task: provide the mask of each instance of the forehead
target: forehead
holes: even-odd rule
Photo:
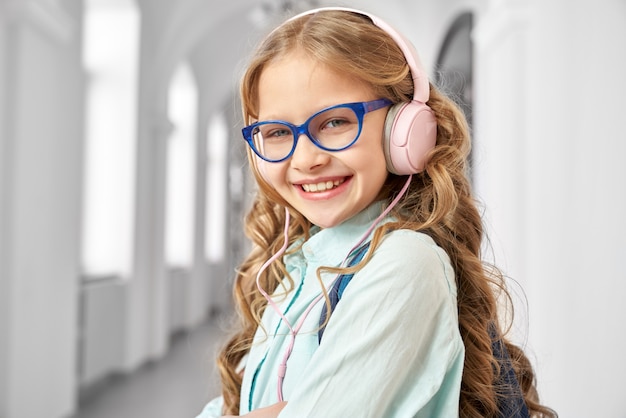
[[[269,63],[264,69],[259,77],[258,94],[258,108],[259,119],[282,118],[290,117],[299,120],[304,120],[313,113],[326,107],[341,103],[365,101],[374,99],[373,89],[366,83],[361,80],[346,73],[342,73],[311,57],[301,53],[293,52]]]

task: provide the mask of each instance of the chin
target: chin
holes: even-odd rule
[[[319,227],[324,229],[331,228],[340,224],[350,218],[348,217],[339,217],[335,218],[331,217],[316,216],[308,219],[311,223]]]
[[[338,225],[338,223],[334,223],[316,222],[311,222],[315,225],[323,229],[331,228],[337,225]]]

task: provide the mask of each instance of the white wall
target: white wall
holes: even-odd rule
[[[528,95],[543,105],[528,107],[533,123],[529,124],[529,154],[534,156],[531,166],[540,170],[529,170],[528,190],[533,192],[527,208],[532,220],[528,233],[535,238],[527,243],[529,256],[535,261],[529,274],[533,278],[531,307],[535,320],[531,322],[531,332],[535,329],[538,353],[546,352],[542,366],[545,376],[546,397],[552,397],[564,416],[586,416],[623,417],[626,410],[622,401],[626,363],[616,361],[626,350],[626,335],[622,332],[626,309],[622,296],[626,291],[626,272],[622,263],[626,252],[626,196],[625,133],[619,126],[626,113],[626,78],[626,2],[604,0],[596,2],[558,2],[546,11],[547,4],[534,10],[538,27],[530,40],[533,47],[534,77]],[[561,22],[555,31],[554,22]]]
[[[622,332],[626,309],[621,297],[626,290],[626,276],[622,260],[626,253],[626,194],[625,137],[621,125],[625,112],[626,80],[626,4],[622,1],[555,1],[548,2],[495,2],[479,20],[476,30],[476,139],[478,151],[478,192],[485,202],[497,257],[512,276],[522,284],[528,299],[527,349],[537,368],[540,392],[546,403],[565,417],[624,417],[622,376],[626,373],[626,363],[619,360],[626,349],[626,337]]]
[[[75,403],[78,260],[79,248],[79,212],[82,151],[81,137],[82,103],[82,78],[79,68],[79,35],[76,24],[79,9],[77,1],[65,1],[65,9],[52,2],[25,1],[12,3],[12,7],[4,9],[1,31],[4,45],[1,76],[4,94],[2,141],[2,239],[2,286],[0,296],[1,314],[0,362],[3,368],[0,401],[0,416],[7,418],[43,416],[61,416],[71,412]]]
[[[8,143],[7,139],[8,132],[5,113],[8,106],[6,69],[7,65],[9,44],[8,39],[8,25],[5,0],[0,0],[0,7],[0,416],[4,415],[9,403],[7,370],[9,362],[8,353],[9,315],[7,296],[10,292],[9,282],[7,278],[9,257],[7,243],[7,229],[8,223],[6,207],[8,203],[5,196],[8,192],[7,176],[8,172]]]

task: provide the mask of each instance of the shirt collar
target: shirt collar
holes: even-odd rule
[[[356,245],[363,235],[381,213],[383,209],[383,202],[375,202],[365,209],[351,218],[336,226],[329,228],[322,229],[316,226],[312,227],[311,231],[312,237],[302,246],[302,252],[309,265],[316,265],[337,266],[348,256],[348,252]]]

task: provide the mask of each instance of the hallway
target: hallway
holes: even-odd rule
[[[200,412],[205,403],[219,392],[218,380],[215,368],[215,355],[223,340],[222,320],[214,319],[203,324],[189,333],[180,334],[173,338],[171,348],[161,361],[145,365],[130,376],[114,376],[82,394],[78,412],[70,418],[124,418],[139,417],[162,418],[193,418]]]
[[[470,118],[472,191],[488,237],[479,246],[482,258],[501,269],[513,291],[515,341],[527,349],[536,372],[541,400],[565,417],[626,418],[623,399],[625,370],[626,334],[618,332],[626,315],[626,275],[622,261],[626,255],[626,135],[621,123],[626,112],[626,0],[491,1],[487,0],[231,0],[224,2],[189,0],[0,0],[0,418],[195,418],[205,403],[219,392],[214,356],[224,337],[225,321],[209,321],[206,313],[232,310],[234,276],[253,247],[244,223],[259,186],[249,166],[256,161],[244,139],[240,79],[256,45],[279,22],[293,14],[321,6],[351,6],[386,20],[413,43],[433,85],[460,102]]]

